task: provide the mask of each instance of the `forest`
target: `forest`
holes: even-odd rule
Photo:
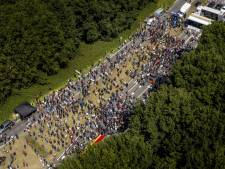
[[[92,43],[98,40],[108,41],[113,38],[118,36],[124,29],[129,29],[131,25],[136,18],[139,11],[147,4],[153,0],[70,0],[1,0],[0,3],[0,87],[0,104],[6,102],[7,98],[17,90],[24,88],[28,88],[35,84],[45,84],[47,77],[55,74],[61,69],[67,67],[70,60],[75,59],[78,54],[78,49],[80,42]]]
[[[172,169],[176,168],[183,169],[203,169],[208,168],[213,169],[218,169],[225,168],[225,103],[225,55],[224,51],[225,45],[225,23],[215,22],[211,26],[205,27],[199,44],[196,49],[184,55],[173,68],[170,78],[170,82],[162,86],[156,91],[151,94],[146,104],[138,102],[128,124],[129,128],[127,132],[106,138],[104,141],[96,145],[90,146],[83,152],[75,154],[65,160],[59,167],[59,169],[119,169],[161,169],[168,168]]]

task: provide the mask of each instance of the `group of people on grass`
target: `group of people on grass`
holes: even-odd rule
[[[46,151],[54,158],[49,158],[43,155],[37,150],[34,151],[42,158],[44,165],[55,161],[60,153],[62,153],[68,146],[72,147],[65,154],[81,150],[100,134],[111,135],[126,129],[128,120],[132,113],[136,100],[141,99],[145,101],[150,92],[160,84],[166,81],[170,71],[171,67],[180,56],[189,44],[182,40],[170,35],[169,30],[171,29],[165,17],[156,18],[156,20],[149,26],[143,26],[140,31],[136,33],[131,37],[129,42],[123,45],[117,53],[106,58],[104,62],[91,69],[88,74],[83,75],[77,71],[78,77],[77,81],[69,80],[65,87],[47,96],[41,101],[37,102],[38,115],[29,119],[28,125],[24,131],[27,132],[29,137],[42,146],[44,146]],[[136,95],[136,89],[144,86],[146,88],[140,97]],[[136,88],[129,86],[133,80],[137,83]]]

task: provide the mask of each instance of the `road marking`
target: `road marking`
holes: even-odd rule
[[[132,91],[133,88],[136,87],[137,83],[138,84],[136,80],[132,88],[129,89],[128,92]]]
[[[145,90],[144,88],[144,91],[136,98],[140,98],[148,89],[148,88],[147,86]]]
[[[131,79],[128,83],[128,85],[133,81],[136,79]]]
[[[191,35],[190,37],[187,37],[189,38],[185,41],[184,45],[186,45],[192,37]]]
[[[64,155],[73,145],[74,144],[70,144],[67,148],[56,160],[59,161]],[[76,140],[78,138],[77,136]]]
[[[137,81],[138,80],[135,80],[133,81],[129,84],[128,85],[127,90],[130,90],[132,86],[134,86]]]

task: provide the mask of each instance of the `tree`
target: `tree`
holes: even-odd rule
[[[143,8],[151,0],[124,0],[123,2],[116,0],[98,0],[94,1],[76,0],[10,0],[6,1],[4,0],[0,2],[0,18],[1,22],[0,29],[0,77],[1,81],[0,86],[0,91],[3,91],[0,95],[0,103],[5,102],[10,95],[15,93],[15,91],[32,86],[34,84],[46,84],[48,76],[55,74],[62,68],[66,68],[70,60],[74,58],[78,53],[78,48],[81,41],[88,43],[92,43],[98,40],[109,40],[117,36],[121,32],[129,27],[136,17],[137,11]]]
[[[151,159],[151,151],[152,151],[150,146],[145,144],[143,138],[135,135],[124,134],[114,137],[106,138],[106,141],[103,142],[96,145],[90,146],[88,148],[83,154],[75,155],[68,160],[68,163],[66,160],[59,168],[66,169],[71,169],[75,168],[80,169],[93,169],[91,168],[101,169],[105,168],[110,169],[120,169],[122,167],[128,169],[145,168],[152,162],[148,160]]]

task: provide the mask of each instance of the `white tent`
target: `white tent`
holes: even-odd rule
[[[191,7],[191,4],[190,3],[186,3],[181,7],[180,12],[182,12],[184,14],[188,12],[188,11]]]
[[[187,20],[190,20],[203,25],[207,25],[206,26],[211,24],[212,22],[212,20],[208,18],[194,14],[191,14],[188,18]]]

